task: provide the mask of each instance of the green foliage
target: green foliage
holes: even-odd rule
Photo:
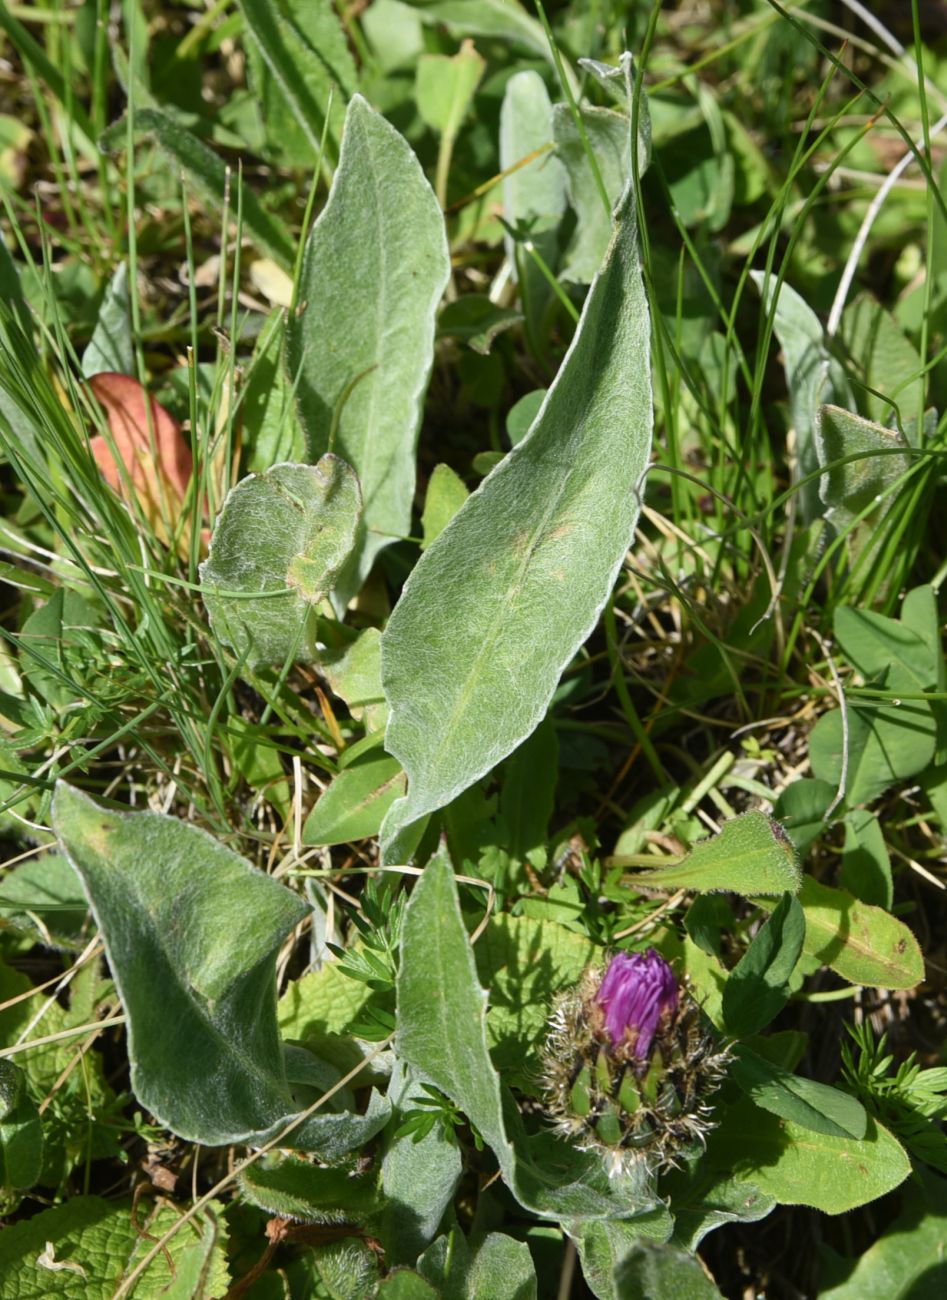
[[[5,1300],[46,1300],[52,1293],[67,1300],[110,1300],[124,1273],[142,1260],[150,1240],[167,1230],[178,1216],[170,1205],[144,1215],[141,1225],[134,1224],[128,1204],[81,1195],[5,1229],[0,1244],[0,1295]],[[227,1237],[220,1206],[213,1203],[174,1238],[167,1254],[159,1254],[146,1269],[136,1293],[151,1300],[161,1296],[176,1300],[210,1300],[228,1286],[229,1276],[225,1252]]]
[[[669,889],[686,888],[702,891],[728,890],[747,895],[777,895],[787,891],[798,892],[801,878],[794,848],[778,823],[757,811],[726,823],[718,835],[696,844],[683,862],[634,876],[635,883],[653,888]]]
[[[870,1119],[863,1139],[825,1134],[760,1109],[747,1099],[729,1107],[725,1124],[708,1141],[708,1160],[711,1166],[753,1184],[757,1189],[782,1204],[806,1205],[837,1215],[864,1204],[899,1186],[910,1173],[910,1162],[903,1148],[887,1129]]]
[[[443,220],[433,193],[409,144],[357,95],[349,104],[343,148],[329,197],[306,242],[299,283],[299,310],[288,323],[286,356],[302,423],[314,456],[334,450],[352,466],[359,480],[363,505],[362,529],[348,580],[342,585],[350,596],[358,590],[379,550],[409,533],[415,478],[415,452],[423,396],[433,360],[434,316],[450,272]]]
[[[789,997],[791,978],[802,949],[806,932],[805,913],[798,900],[786,894],[752,940],[746,952],[731,972],[724,989],[722,1004],[723,1018],[728,1031],[741,1038],[755,1033],[766,1026],[780,1011]]]
[[[264,1131],[292,1109],[275,1028],[275,954],[281,939],[305,916],[305,905],[199,829],[160,815],[109,813],[64,783],[58,788],[52,816],[64,850],[81,879],[108,946],[110,963],[128,1015],[133,1084],[139,1099],[179,1134],[207,1143],[224,1143]]]
[[[894,1069],[894,1057],[886,1052],[886,1034],[876,1040],[866,1023],[854,1028],[847,1026],[856,1050],[848,1042],[842,1045],[842,1075],[847,1085],[870,1111],[885,1122],[902,1140],[913,1156],[943,1173],[947,1172],[947,1140],[937,1122],[947,1116],[947,1072],[943,1068],[921,1069],[914,1052]]]
[[[891,34],[853,10],[847,57],[838,63],[813,7],[701,6],[524,5],[515,0],[280,0],[15,6],[0,1],[0,57],[9,104],[0,118],[0,834],[0,1212],[0,1295],[521,1299],[584,1288],[603,1298],[777,1293],[916,1297],[942,1293],[946,1070],[929,1022],[936,1000],[947,796],[947,669],[941,644],[947,375],[947,170],[936,171],[944,55],[925,5]],[[630,997],[624,1040],[605,1043],[598,977],[615,954],[656,949],[679,993],[639,1056],[649,991]],[[820,1211],[819,1252],[768,1251],[796,1209]],[[694,1121],[677,1168],[656,1168],[651,1120]],[[577,1073],[561,1023],[570,1006],[595,1049]],[[890,1049],[868,1029],[895,1008]],[[587,1139],[621,1114],[620,1144]]]
[[[943,1280],[945,1235],[947,1231],[947,1189],[943,1180],[927,1175],[906,1192],[904,1209],[852,1267],[847,1268],[842,1260],[833,1258],[831,1268],[823,1267],[823,1274],[828,1274],[819,1293],[828,1300],[923,1300],[932,1300],[938,1293]]]
[[[281,664],[288,659],[310,654],[314,609],[333,586],[354,545],[362,508],[359,483],[351,467],[334,455],[325,454],[315,466],[278,464],[258,476],[250,476],[233,488],[216,523],[207,560],[201,565],[202,594],[214,634],[250,664]]]
[[[383,681],[391,711],[386,744],[408,773],[408,795],[390,809],[382,834],[388,860],[397,860],[399,837],[424,816],[441,807],[507,756],[542,720],[563,669],[596,621],[637,522],[639,480],[647,462],[651,431],[648,312],[637,255],[633,203],[628,198],[606,264],[590,293],[571,350],[529,433],[462,508],[417,565],[383,635]],[[422,651],[426,670],[420,679],[414,669]],[[437,608],[438,627],[431,627],[430,609]],[[535,609],[543,609],[542,624],[532,617]]]

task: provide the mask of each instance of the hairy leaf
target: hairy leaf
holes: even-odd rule
[[[465,1112],[497,1157],[504,1180],[523,1206],[545,1219],[630,1218],[648,1211],[655,1203],[650,1187],[622,1177],[609,1179],[600,1158],[574,1151],[550,1138],[560,1159],[553,1161],[550,1151],[542,1163],[532,1158],[518,1112],[505,1096],[488,1051],[486,1029],[486,994],[478,983],[470,942],[462,921],[453,872],[445,856],[439,855],[430,862],[416,886],[405,915],[398,983],[398,1026],[396,1050]]]
[[[686,858],[680,864],[636,873],[629,879],[632,885],[673,890],[683,888],[700,891],[730,891],[749,896],[757,894],[772,895],[798,892],[801,876],[793,845],[779,824],[761,812],[751,812],[725,823],[718,834],[695,844]]]
[[[79,874],[104,941],[110,965],[128,1020],[128,1046],[133,1091],[143,1106],[180,1137],[210,1145],[258,1141],[289,1122],[299,1113],[287,1080],[283,1050],[276,1027],[275,955],[286,934],[309,912],[304,902],[198,828],[156,813],[116,813],[101,808],[80,792],[59,782],[53,804],[53,824],[67,856]],[[321,1151],[327,1159],[336,1159],[383,1128],[390,1112],[388,1103],[374,1093],[367,1114],[314,1114],[292,1133],[292,1146]]]
[[[361,487],[364,512],[358,548],[342,584],[345,600],[359,588],[379,550],[409,533],[415,483],[415,452],[423,398],[432,364],[436,309],[451,272],[442,212],[412,150],[398,132],[356,95],[348,107],[340,159],[327,201],[307,240],[300,280],[300,311],[288,323],[286,352],[291,382],[298,380],[297,403],[313,456],[333,449],[354,467]]]
[[[542,720],[561,673],[594,626],[633,536],[639,510],[639,483],[649,455],[652,419],[649,349],[649,314],[641,278],[631,198],[625,203],[605,266],[591,289],[572,345],[529,433],[465,503],[412,571],[382,638],[383,680],[391,711],[385,745],[409,773],[408,795],[391,808],[382,831],[385,851],[393,862],[411,845],[397,844],[399,832],[447,803],[510,753]]]
[[[311,653],[308,634],[316,606],[331,587],[354,544],[361,507],[359,486],[351,466],[329,453],[316,466],[284,464],[244,479],[229,492],[215,527],[207,560],[201,566],[202,594],[215,634],[253,663],[282,664],[291,653],[301,659]]]

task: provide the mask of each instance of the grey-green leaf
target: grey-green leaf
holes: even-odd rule
[[[408,796],[390,810],[382,834],[387,853],[399,854],[398,831],[444,805],[508,755],[542,720],[562,671],[594,627],[633,537],[639,513],[641,476],[649,461],[652,421],[649,312],[641,276],[631,197],[625,202],[606,263],[590,291],[573,343],[530,431],[466,502],[422,557],[407,582],[382,638],[383,680],[391,711],[385,745],[409,773]]]
[[[610,202],[614,206],[628,182],[631,170],[631,125],[629,117],[620,111],[608,108],[586,108],[581,112],[586,141],[582,137],[569,105],[557,104],[553,111],[553,133],[557,155],[567,175],[569,200],[576,214],[576,228],[563,262],[562,275],[565,280],[581,284],[589,283],[596,274],[608,246],[611,233],[611,220],[603,202],[588,153],[590,147]],[[647,162],[646,145],[639,138],[639,171],[643,172]]]
[[[307,241],[300,281],[300,312],[288,323],[287,359],[291,381],[298,379],[297,404],[313,456],[334,449],[354,467],[362,489],[364,516],[357,551],[342,583],[344,598],[355,593],[381,549],[409,533],[415,482],[415,451],[424,395],[432,363],[436,310],[451,271],[442,212],[412,150],[396,130],[356,95],[348,107],[340,159],[327,202]]]
[[[352,1176],[348,1169],[321,1168],[296,1156],[272,1156],[249,1167],[240,1175],[239,1184],[243,1196],[251,1203],[271,1213],[309,1223],[338,1223],[340,1218],[359,1225],[380,1208],[376,1180],[370,1176]]]
[[[505,176],[502,190],[505,221],[511,226],[527,229],[539,253],[549,267],[554,268],[558,259],[558,228],[566,207],[566,175],[561,161],[549,148],[553,138],[553,112],[545,82],[535,70],[524,70],[514,74],[506,84],[501,112],[499,146],[501,171],[507,171],[538,150],[545,150],[530,162]],[[520,294],[525,313],[535,328],[552,291],[537,264],[528,256],[517,257],[517,244],[508,232],[505,238],[506,252],[520,285]]]
[[[721,1293],[710,1279],[698,1260],[691,1254],[668,1245],[654,1245],[641,1243],[619,1263],[615,1271],[615,1300],[651,1300],[655,1297],[679,1300],[720,1300]]]
[[[531,1255],[527,1245],[501,1233],[489,1232],[472,1248],[458,1227],[448,1233],[438,1238],[418,1260],[418,1268],[421,1275],[436,1288],[440,1300],[480,1300],[488,1296],[495,1300],[536,1300],[537,1282]]]
[[[304,902],[198,828],[156,813],[118,813],[105,810],[74,788],[58,783],[51,816],[63,848],[82,881],[106,947],[109,964],[128,1019],[128,1050],[134,1094],[163,1124],[182,1137],[210,1145],[250,1140],[293,1112],[277,1030],[275,957],[282,940],[308,913]]]
[[[216,636],[255,663],[282,664],[290,654],[304,658],[310,649],[306,634],[316,606],[331,587],[354,545],[361,504],[359,486],[351,466],[329,453],[316,466],[284,464],[244,479],[229,493],[215,527],[207,560],[201,566],[202,595]]]
[[[820,461],[827,469],[821,480],[820,490],[826,517],[840,533],[855,525],[856,520],[876,529],[891,506],[895,495],[889,490],[909,470],[911,459],[907,441],[899,433],[833,405],[822,405],[817,410],[816,431]]]
[[[442,1218],[455,1193],[463,1168],[463,1161],[456,1138],[446,1135],[440,1123],[436,1123],[419,1141],[416,1134],[395,1135],[390,1138],[381,1166],[381,1183],[385,1203],[374,1231],[382,1239],[390,1264],[413,1264],[435,1236]],[[398,1112],[403,1114],[415,1107],[420,1098],[431,1098],[417,1082],[405,1078],[405,1072],[397,1065],[388,1093],[394,1095]]]
[[[840,333],[859,369],[866,388],[864,397],[866,412],[870,419],[893,426],[899,416],[901,426],[906,432],[922,410],[926,386],[923,367],[917,350],[891,315],[869,293],[863,293],[847,306],[842,316]]]

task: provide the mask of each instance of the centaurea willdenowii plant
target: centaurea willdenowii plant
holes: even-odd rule
[[[629,1172],[643,1165],[653,1171],[672,1164],[684,1149],[701,1144],[713,1121],[709,1100],[725,1073],[729,1053],[717,1040],[685,986],[679,984],[669,964],[655,949],[642,953],[617,953],[606,968],[590,968],[576,988],[562,995],[554,1009],[544,1055],[547,1106],[561,1135],[575,1141],[581,1149],[599,1150],[613,1172]]]

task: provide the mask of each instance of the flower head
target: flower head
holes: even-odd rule
[[[560,1134],[577,1143],[580,1149],[600,1151],[611,1173],[651,1172],[676,1163],[680,1153],[703,1142],[706,1131],[713,1126],[710,1098],[726,1073],[729,1051],[721,1044],[685,984],[680,986],[668,962],[653,948],[644,953],[618,953],[605,968],[589,967],[577,987],[562,992],[555,1002],[543,1056],[546,1107]]]
[[[672,969],[657,951],[650,949],[644,954],[619,952],[612,960],[594,998],[605,1014],[605,1028],[613,1046],[618,1047],[627,1042],[639,1061],[647,1058],[659,1026],[674,1016],[678,1007],[678,988]]]

